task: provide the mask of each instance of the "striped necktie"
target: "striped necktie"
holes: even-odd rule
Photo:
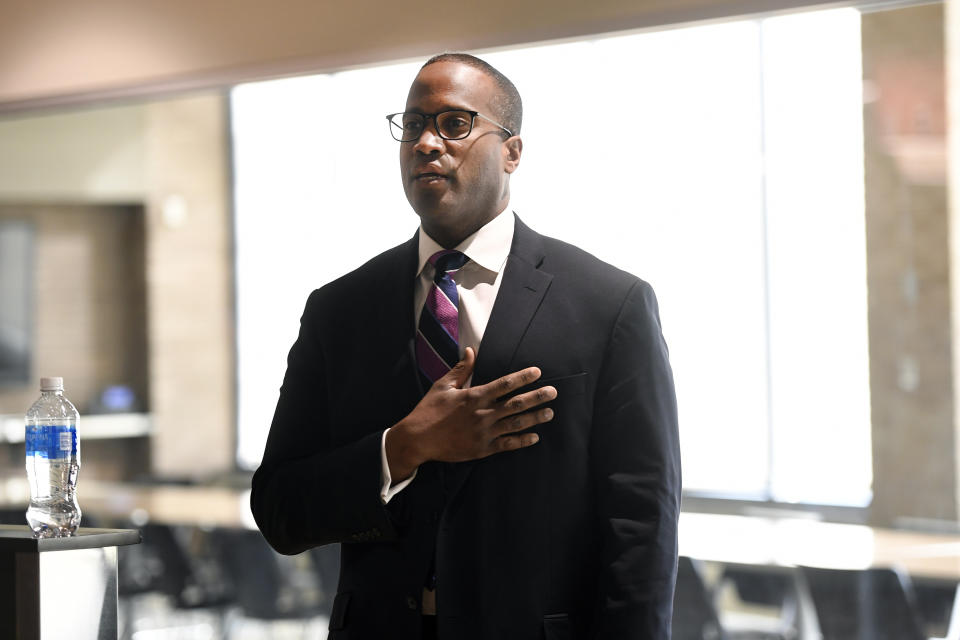
[[[436,380],[446,374],[459,360],[459,318],[458,314],[459,298],[453,274],[463,266],[468,260],[467,256],[459,251],[443,250],[432,255],[429,259],[435,270],[434,281],[428,293],[419,321],[416,342],[416,356],[421,377],[425,388],[429,388]]]

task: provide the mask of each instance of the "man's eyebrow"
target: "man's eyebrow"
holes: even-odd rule
[[[462,111],[471,112],[475,110],[466,107],[460,106],[454,106],[446,105],[434,113],[442,113],[448,111]],[[417,113],[423,115],[433,115],[426,112],[427,111],[417,108],[407,108],[404,112],[411,113]]]

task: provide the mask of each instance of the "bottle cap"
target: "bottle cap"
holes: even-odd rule
[[[41,391],[63,391],[63,377],[42,377],[40,383]]]

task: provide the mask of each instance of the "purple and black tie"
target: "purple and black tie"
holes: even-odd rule
[[[459,360],[459,298],[453,274],[468,261],[468,257],[459,251],[451,250],[442,250],[432,255],[429,259],[435,270],[434,282],[429,291],[419,321],[416,342],[416,356],[419,370],[425,389],[430,387],[435,381],[447,373]]]

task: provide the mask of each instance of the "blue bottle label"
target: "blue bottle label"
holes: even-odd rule
[[[77,453],[77,434],[75,425],[43,425],[41,426],[27,426],[25,433],[25,448],[27,457],[36,456],[49,459],[69,458]]]

